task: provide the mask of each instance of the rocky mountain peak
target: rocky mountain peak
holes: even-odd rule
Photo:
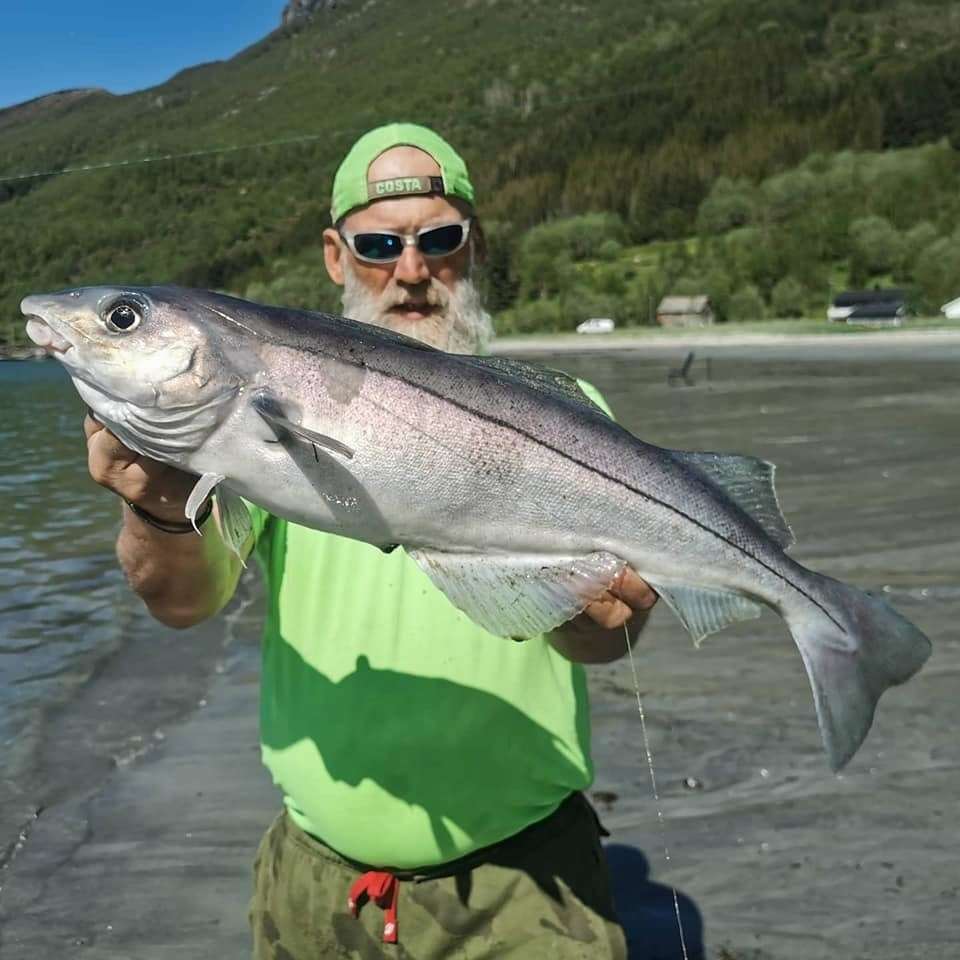
[[[281,22],[283,26],[295,25],[310,19],[317,13],[324,13],[334,9],[339,5],[343,5],[347,0],[288,0],[282,14]]]

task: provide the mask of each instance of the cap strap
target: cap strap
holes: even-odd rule
[[[367,196],[370,201],[396,196],[432,194],[445,194],[443,176],[406,176],[367,182]]]

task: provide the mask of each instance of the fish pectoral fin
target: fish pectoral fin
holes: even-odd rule
[[[754,519],[775,542],[785,549],[795,543],[795,538],[781,510],[774,486],[775,464],[754,457],[704,452],[671,451],[674,456],[703,473],[716,484],[722,488],[731,499]]]
[[[243,549],[252,532],[252,521],[246,505],[240,496],[221,486],[216,492],[217,504],[216,520],[218,528],[225,543],[240,559],[244,566],[246,565]]]
[[[492,635],[515,638],[529,638],[553,629],[580,613],[590,603],[602,594],[625,565],[624,561],[610,553],[598,552],[583,556],[529,555],[502,556],[449,553],[426,549],[414,549],[407,551],[451,602]]]
[[[196,517],[202,505],[213,492],[219,483],[224,479],[223,475],[211,473],[204,473],[198,480],[191,492],[185,506],[185,515],[198,534],[202,535],[196,524]]]
[[[673,611],[691,636],[696,646],[700,645],[704,638],[735,622],[754,619],[760,616],[762,608],[758,603],[737,593],[717,589],[686,585],[654,583],[650,584]]]
[[[251,399],[251,404],[256,411],[271,427],[277,435],[278,439],[283,439],[283,435],[288,434],[351,460],[355,453],[350,447],[331,437],[295,423],[289,419],[280,403],[269,394],[259,393]]]

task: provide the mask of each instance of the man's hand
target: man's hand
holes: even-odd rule
[[[83,425],[87,443],[89,472],[95,481],[124,499],[134,503],[158,518],[166,521],[185,522],[185,503],[196,481],[194,476],[140,455],[131,450],[89,413],[85,418]]]
[[[648,613],[658,600],[658,596],[652,588],[629,567],[625,567],[614,580],[604,595],[586,607],[582,615],[588,618],[600,627],[609,630],[621,628],[634,617],[635,612]]]
[[[124,520],[117,542],[118,559],[132,589],[143,599],[151,613],[166,625],[179,628],[189,627],[218,612],[233,595],[243,563],[224,543],[215,525],[211,523],[200,538],[189,531],[184,536],[158,530],[124,507]],[[89,472],[96,482],[161,520],[184,523],[185,505],[197,477],[136,454],[92,416],[88,414],[83,425],[87,443]],[[244,557],[253,546],[251,536],[243,548]]]
[[[584,612],[548,635],[551,645],[568,659],[583,663],[603,663],[617,659],[627,653],[627,641],[632,646],[646,622],[650,611],[659,599],[657,593],[630,568],[625,567],[602,596],[585,608]]]

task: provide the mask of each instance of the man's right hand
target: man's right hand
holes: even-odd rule
[[[117,542],[117,555],[130,586],[142,598],[153,615],[168,626],[180,628],[191,626],[218,612],[232,596],[242,569],[242,562],[224,543],[214,523],[205,524],[202,537],[189,529],[181,534],[165,532],[146,522],[124,507],[124,520]],[[96,482],[159,519],[170,522],[185,523],[185,504],[196,481],[195,476],[138,454],[127,447],[89,413],[83,424],[87,442],[89,472]],[[252,546],[252,538],[244,548],[247,553]]]
[[[165,521],[185,522],[185,504],[197,478],[190,474],[140,455],[130,449],[88,412],[83,424],[88,450],[88,467],[93,480],[126,500],[136,504],[154,516]]]

